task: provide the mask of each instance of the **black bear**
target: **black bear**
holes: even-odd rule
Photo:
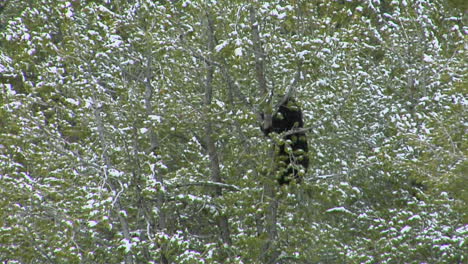
[[[276,159],[278,163],[278,167],[281,171],[280,176],[277,180],[280,185],[289,184],[293,178],[299,183],[302,179],[298,173],[302,166],[306,172],[309,164],[309,160],[307,154],[308,146],[305,132],[295,132],[284,136],[284,141],[276,145]],[[262,130],[266,137],[273,132],[280,134],[295,129],[302,128],[303,126],[302,112],[296,102],[291,98],[287,98],[279,107],[277,112],[272,117],[272,123],[271,127],[265,128],[262,125]]]

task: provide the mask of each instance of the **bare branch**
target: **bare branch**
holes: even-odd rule
[[[169,188],[174,187],[172,188],[177,188],[194,186],[213,187],[222,188],[227,189],[233,191],[240,191],[242,190],[238,187],[234,185],[218,182],[208,181],[205,181],[201,182],[191,182],[182,184],[170,185],[166,186]]]
[[[317,175],[310,177],[305,178],[306,181],[310,181],[328,179],[334,179],[349,176],[349,174],[353,172],[358,170],[367,168],[373,165],[375,165],[378,163],[367,163],[369,164],[364,164],[361,166],[353,168],[351,168],[345,173],[335,173],[323,175]]]

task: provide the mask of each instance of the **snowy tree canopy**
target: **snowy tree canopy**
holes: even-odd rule
[[[467,136],[467,3],[458,0],[240,1],[68,0],[8,1],[0,2],[0,261],[7,263],[401,263],[465,263],[468,249]],[[277,173],[272,145],[282,140],[282,136],[265,137],[260,130],[259,113],[271,114],[280,97],[290,90],[303,110],[311,164],[302,184],[275,185]]]

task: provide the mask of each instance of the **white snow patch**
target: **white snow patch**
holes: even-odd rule
[[[241,57],[243,55],[243,51],[241,47],[239,47],[234,50],[234,54],[239,57]]]
[[[225,106],[224,102],[220,101],[221,100],[216,100],[216,104],[221,108],[223,108]]]
[[[132,247],[132,243],[127,239],[122,239],[121,243],[120,248],[123,248],[126,253],[130,252],[130,251]]]
[[[131,59],[127,60],[126,60],[122,62],[122,66],[123,65],[131,64],[131,65],[135,63],[135,61]]]
[[[101,6],[98,6],[98,10],[102,12],[109,13],[111,13],[111,11],[104,6],[103,5],[99,5]]]
[[[6,87],[6,91],[7,95],[10,95],[11,96],[16,94],[16,91],[12,89],[12,85],[10,84],[4,84],[5,89]]]
[[[30,38],[30,34],[28,33],[24,33],[21,39],[24,40],[29,40]]]
[[[405,233],[409,232],[412,228],[410,226],[406,226],[404,227],[399,231],[404,234]]]
[[[302,51],[297,53],[297,54],[300,59],[305,59],[305,56],[308,54],[310,54],[310,51],[306,50]]]
[[[110,43],[106,46],[110,47],[114,47],[115,48],[121,46],[123,42],[122,38],[118,35],[110,35],[109,37]]]
[[[70,227],[73,227],[73,222],[69,220],[68,220],[64,222],[66,223],[65,224]]]
[[[271,16],[278,16],[278,11],[275,9],[273,9],[270,13]]]
[[[422,218],[418,215],[414,215],[409,218],[408,219],[409,221],[416,220],[421,220]]]
[[[152,120],[157,122],[160,123],[162,119],[161,116],[157,115],[149,115],[148,117]]]
[[[54,66],[53,66],[49,68],[48,67],[48,71],[51,73],[58,73],[58,68]]]
[[[76,106],[79,106],[80,102],[72,98],[66,98],[65,101]]]
[[[225,47],[229,44],[229,41],[226,40],[224,41],[215,47],[215,51],[218,52],[219,52]]]
[[[277,15],[278,19],[283,19],[288,15],[285,13],[281,13]]]
[[[320,79],[315,83],[319,86],[326,86],[328,85],[328,81],[325,79]]]
[[[109,176],[118,177],[122,176],[124,173],[115,169],[111,168],[113,169],[109,169],[108,172]]]
[[[339,212],[352,214],[352,212],[348,210],[344,207],[337,207],[329,209],[325,212]]]
[[[92,221],[88,221],[88,225],[89,227],[93,227],[97,225],[99,223],[97,221],[91,220]]]
[[[450,249],[450,245],[446,244],[445,245],[441,245],[440,248],[440,250],[444,251]]]
[[[433,60],[432,56],[425,54],[423,56],[423,61],[428,62],[426,63],[430,63],[434,62],[434,58]]]
[[[66,17],[71,18],[73,15],[73,13],[71,9],[68,9],[65,14]]]

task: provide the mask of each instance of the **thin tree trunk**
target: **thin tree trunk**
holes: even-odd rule
[[[214,71],[214,66],[211,62],[213,58],[209,58],[209,60],[205,61],[207,68],[207,72],[205,78],[205,86],[204,109],[206,123],[205,126],[205,141],[207,148],[210,161],[211,180],[215,182],[223,183],[220,170],[219,158],[213,135],[212,121],[210,115],[210,107],[212,99],[213,89],[213,84],[212,86]],[[220,235],[223,242],[228,245],[231,245],[231,241],[229,227],[228,218],[224,215],[220,215],[217,220],[218,227],[220,231]],[[215,44],[213,23],[208,13],[207,12],[206,17],[208,48],[211,53],[214,49]],[[214,196],[222,196],[222,188],[215,186],[214,188]]]
[[[105,166],[106,174],[112,167],[110,160],[107,153],[107,147],[108,145],[105,138],[105,130],[104,125],[101,118],[101,112],[99,107],[96,107],[94,112],[97,125],[100,142],[103,149],[102,158],[103,156]],[[123,211],[123,207],[120,202],[120,198],[116,196],[114,205],[116,212],[118,218],[121,225],[121,230],[124,237],[127,241],[131,241],[130,230],[128,222],[121,212]],[[119,191],[116,186],[116,182],[112,179],[107,179],[107,184],[111,187],[112,191],[118,193]],[[134,264],[132,255],[127,253],[125,256],[125,264]]]
[[[262,45],[258,28],[258,23],[257,21],[255,8],[253,4],[251,4],[250,9],[250,20],[252,31],[252,38],[253,46],[255,61],[255,68],[257,83],[258,81],[259,94],[261,98],[265,98],[268,94],[268,90],[265,75],[265,54]],[[272,124],[272,109],[267,105],[262,105],[263,115],[261,119],[263,124],[262,125],[264,130],[270,128]]]
[[[148,54],[147,59],[145,78],[144,85],[145,83],[145,108],[147,116],[153,115],[153,107],[151,101],[153,95],[154,89],[151,82],[153,75],[152,58],[152,54]],[[158,192],[156,199],[156,206],[158,210],[159,214],[159,219],[157,227],[158,231],[165,231],[166,227],[166,213],[163,207],[164,201],[164,194]],[[154,153],[158,146],[158,142],[156,134],[152,126],[149,130],[150,148],[150,152]],[[169,263],[163,251],[165,250],[161,250],[160,263],[165,264]],[[160,183],[161,187],[164,185],[162,175],[158,175],[154,175],[156,181]],[[146,221],[152,223],[151,218]]]
[[[266,180],[264,184],[264,192],[269,204],[265,213],[265,228],[263,229],[266,233],[266,239],[262,247],[263,254],[262,255],[262,263],[274,263],[280,253],[275,249],[274,241],[276,241],[277,233],[276,224],[277,226],[277,216],[278,202],[275,193],[275,186],[273,181]],[[260,38],[255,8],[253,4],[250,7],[250,20],[252,31],[252,38],[255,61],[256,76],[259,87],[259,93],[262,98],[266,98],[268,94],[267,84],[265,76],[265,55]],[[263,105],[263,128],[266,130],[272,126],[272,108],[268,105]],[[271,151],[271,155],[273,159],[274,151]]]

